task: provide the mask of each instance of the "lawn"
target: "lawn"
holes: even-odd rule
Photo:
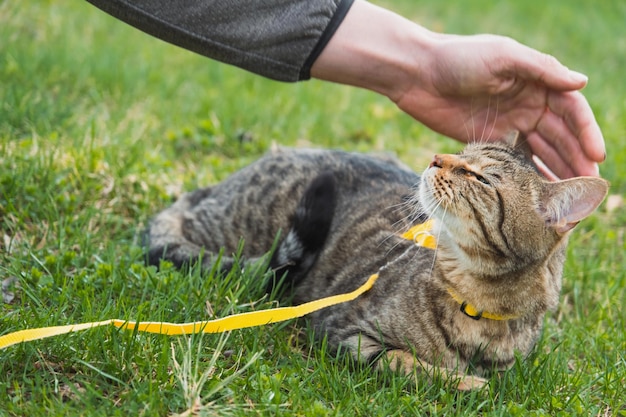
[[[183,273],[165,265],[159,271],[142,263],[141,233],[150,217],[186,190],[213,183],[262,155],[273,143],[292,146],[316,146],[395,153],[419,171],[435,152],[460,150],[461,145],[432,132],[400,113],[390,102],[369,92],[317,82],[286,84],[266,80],[166,44],[129,27],[83,2],[30,1],[0,3],[0,279],[2,286],[0,335],[28,328],[110,319],[188,322],[276,306],[261,290],[265,270],[251,268],[221,276]],[[384,3],[390,8],[437,31],[461,33],[493,32],[508,35],[558,57],[568,66],[587,74],[591,80],[585,91],[604,133],[609,154],[601,172],[611,183],[611,202],[579,225],[571,240],[559,310],[547,317],[545,332],[533,354],[477,392],[457,393],[440,381],[375,372],[330,355],[293,321],[219,335],[183,337],[138,334],[105,327],[19,345],[0,351],[0,416],[113,415],[294,415],[305,416],[470,415],[493,416],[561,415],[626,416],[626,213],[618,198],[626,196],[626,30],[626,3],[618,1],[532,1],[416,2],[407,0]]]

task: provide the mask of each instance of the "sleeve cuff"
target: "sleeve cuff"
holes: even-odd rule
[[[354,0],[342,0],[339,4],[332,18],[308,57],[305,61],[300,71],[298,79],[300,81],[311,79],[310,71],[312,66],[333,36],[347,14],[352,5]]]

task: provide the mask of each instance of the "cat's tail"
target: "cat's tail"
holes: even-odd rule
[[[285,280],[282,284],[282,289],[293,286],[304,277],[314,264],[323,248],[330,230],[334,214],[337,199],[335,178],[332,172],[326,172],[317,176],[308,186],[296,209],[291,228],[284,239],[278,246],[274,253],[270,262],[270,268],[274,269],[277,280],[286,275]],[[270,294],[276,285],[276,281],[272,280],[268,284],[267,290]]]

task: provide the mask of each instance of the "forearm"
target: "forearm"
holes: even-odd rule
[[[365,88],[383,94],[396,103],[409,85],[414,86],[423,77],[430,77],[428,69],[431,51],[436,40],[442,36],[426,29],[394,13],[361,0],[356,0],[344,20],[311,69],[311,76],[318,79]]]
[[[282,81],[297,81],[309,78],[310,66],[340,23],[352,4],[352,0],[275,0],[269,1],[249,0],[219,1],[197,0],[186,0],[182,2],[167,0],[87,0],[92,4],[121,20],[141,30],[165,41],[225,63],[233,65],[266,77]]]

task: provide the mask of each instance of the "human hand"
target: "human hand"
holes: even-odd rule
[[[525,46],[509,38],[490,35],[463,36],[439,35],[425,65],[422,57],[422,75],[417,82],[406,84],[395,101],[400,108],[434,130],[465,142],[497,139],[511,130],[518,130],[525,133],[531,149],[558,177],[565,178],[581,175],[598,175],[597,163],[605,159],[605,151],[603,137],[589,105],[584,96],[578,90],[586,85],[586,76],[569,70],[552,57]]]
[[[602,134],[586,99],[578,90],[585,87],[586,76],[569,70],[554,58],[505,37],[492,35],[459,36],[434,33],[396,14],[361,0],[356,0],[344,20],[311,69],[311,74],[316,78],[370,89],[389,97],[401,109],[433,130],[464,142],[496,140],[512,130],[518,130],[525,134],[531,149],[556,175],[562,178],[584,175],[598,175],[598,163],[605,159],[605,149]]]

